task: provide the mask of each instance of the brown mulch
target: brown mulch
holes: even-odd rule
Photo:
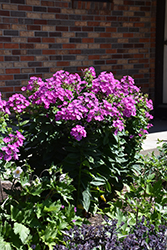
[[[8,196],[5,191],[4,188],[7,189],[9,189],[10,191],[12,184],[9,182],[1,182],[0,189],[0,203],[5,199],[8,197]]]

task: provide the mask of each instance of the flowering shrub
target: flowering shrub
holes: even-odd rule
[[[83,71],[83,79],[77,74],[71,74],[62,70],[58,71],[50,78],[45,80],[35,77],[31,77],[28,85],[22,88],[23,92],[26,92],[26,98],[20,94],[13,95],[6,103],[1,100],[1,112],[10,114],[11,113],[15,114],[19,131],[23,134],[22,141],[25,137],[24,143],[17,144],[20,148],[20,157],[16,164],[20,167],[20,161],[26,159],[31,166],[38,174],[43,168],[50,167],[53,162],[58,166],[62,166],[64,171],[68,172],[77,191],[74,195],[77,206],[81,205],[86,211],[94,209],[94,203],[98,202],[98,197],[105,194],[105,199],[111,199],[114,195],[116,190],[121,190],[125,182],[129,183],[132,179],[130,175],[133,171],[133,165],[136,160],[137,154],[140,150],[142,141],[147,130],[150,126],[149,121],[152,117],[148,112],[153,108],[151,100],[148,100],[147,95],[143,95],[130,76],[125,76],[119,81],[115,79],[112,73],[103,72],[97,77],[95,71],[92,67]],[[12,144],[12,151],[9,145],[0,149],[7,154],[9,159],[17,160],[17,148]],[[16,135],[19,140],[22,139],[16,131]],[[5,161],[5,156],[2,151],[1,156]],[[103,185],[103,189],[99,188]]]

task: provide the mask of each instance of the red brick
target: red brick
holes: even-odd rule
[[[13,92],[13,87],[0,87],[0,92]]]
[[[65,48],[76,48],[76,45],[74,44],[63,44],[62,47]]]
[[[42,78],[42,74],[30,74],[30,78],[31,77],[33,76]]]
[[[56,53],[56,51],[54,50],[42,50],[42,54],[46,55],[50,55],[51,53],[51,55]]]
[[[15,74],[20,73],[20,69],[12,68],[14,69],[6,69],[6,74]]]
[[[149,61],[149,59],[139,59],[139,63],[148,63]]]
[[[34,61],[34,56],[21,56],[21,61]]]
[[[34,44],[33,43],[31,44],[29,43],[23,44],[21,42],[20,46],[21,50],[23,48],[31,49],[34,48]]]
[[[15,91],[16,92],[21,92],[21,90],[22,86],[18,87],[20,86],[16,87],[14,87]]]
[[[4,57],[2,56],[0,56],[0,61],[4,61]]]
[[[111,27],[106,27],[106,32],[117,32],[117,28]]]
[[[51,13],[60,13],[61,11],[61,9],[59,8],[49,8],[48,6],[48,12]]]
[[[107,16],[106,20],[109,21],[116,21],[117,19],[117,17],[113,16]]]
[[[68,27],[66,26],[57,26],[56,29],[56,31],[68,31]]]
[[[0,75],[0,80],[13,80],[13,75]]]
[[[144,27],[145,25],[145,23],[136,23],[135,22],[134,27]]]
[[[121,54],[114,54],[113,53],[112,58],[115,59],[123,58],[123,55]]]
[[[31,11],[32,11],[32,6],[28,6],[20,5],[18,6],[18,10]]]
[[[0,48],[3,48],[3,43],[0,43]]]
[[[42,42],[45,43],[55,43],[55,38],[42,38]]]
[[[117,60],[108,60],[107,59],[106,64],[116,64],[117,62]]]
[[[112,54],[117,53],[117,50],[115,49],[110,49],[106,50],[107,55],[108,54]]]
[[[102,20],[100,21],[105,21],[105,16],[95,16],[95,20],[97,21],[100,20],[98,21]]]
[[[136,54],[135,53],[134,58],[143,58],[145,56],[142,54]]]
[[[0,16],[10,16],[10,12],[8,11],[6,11],[0,10]]]
[[[100,48],[111,48],[113,46],[110,44],[102,44],[101,43]]]
[[[92,21],[93,22],[90,21],[86,24],[89,26],[99,26],[100,24],[100,22],[96,22]],[[86,26],[86,25],[85,24],[85,26]]]
[[[40,20],[36,19],[35,21],[34,19],[34,24],[38,24],[45,25],[47,24],[47,20]]]
[[[94,42],[94,38],[83,38],[82,41],[84,43],[93,43]]]
[[[98,55],[92,55],[88,56],[89,61],[90,60],[92,60],[96,59],[96,60],[100,59],[100,56]]]
[[[111,33],[100,33],[100,37],[111,37]]]
[[[148,38],[141,38],[140,40],[139,38],[139,43],[149,43],[150,41],[150,39]]]
[[[64,2],[55,2],[55,6],[58,7],[68,8],[69,7],[68,3]]]
[[[41,26],[37,25],[27,25],[27,30],[41,30]]]
[[[81,54],[81,50],[69,50],[69,54]]]
[[[142,74],[137,74],[133,75],[133,78],[144,78],[144,75]]]
[[[93,27],[82,27],[82,31],[93,32]]]
[[[41,38],[30,38],[29,36],[28,41],[28,42],[33,43],[40,43],[41,42]]]
[[[62,19],[60,20],[68,19],[68,15],[62,14],[56,14],[56,19]]]
[[[10,24],[0,24],[0,29],[10,29]]]
[[[59,61],[61,62],[57,62],[57,66],[69,66],[69,62],[65,62]]]
[[[54,2],[52,1],[41,1],[41,6],[54,6]]]
[[[133,37],[135,35],[132,33],[125,33],[124,32],[123,37]]]

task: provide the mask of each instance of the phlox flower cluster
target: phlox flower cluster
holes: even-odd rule
[[[84,128],[85,127],[83,127],[80,125],[76,125],[76,127],[72,128],[71,133],[72,136],[78,141],[79,141],[83,138],[81,137],[86,137],[86,132]]]
[[[26,107],[28,107],[30,103],[22,94],[16,94],[12,95],[6,103],[6,107],[10,110],[12,110],[17,113],[22,113],[25,108],[26,110]]]
[[[6,103],[7,105],[7,102],[6,101],[1,99],[1,95],[2,96],[0,92],[0,112],[5,113],[3,114],[7,113],[5,114],[10,114],[9,108],[8,110]]]
[[[95,68],[91,67],[82,71],[84,75],[83,80],[81,78],[78,74],[71,74],[68,72],[62,70],[58,71],[50,78],[43,81],[41,78],[31,77],[27,86],[22,88],[23,91],[27,91],[28,95],[28,101],[37,108],[42,107],[47,110],[56,107],[55,117],[55,121],[73,122],[73,126],[70,133],[75,139],[79,141],[88,134],[86,132],[88,123],[100,122],[105,123],[107,122],[110,127],[113,128],[115,134],[121,131],[125,128],[125,122],[126,118],[130,118],[136,116],[136,109],[138,104],[144,102],[146,107],[145,116],[148,120],[153,117],[148,113],[153,107],[151,100],[139,98],[140,89],[136,86],[135,86],[133,78],[129,76],[125,76],[119,81],[115,79],[112,73],[103,72],[96,78]],[[21,110],[21,106],[19,110]]]
[[[3,141],[6,145],[7,146],[3,146],[1,149],[2,152],[0,152],[0,159],[2,159],[2,158],[6,161],[14,160],[18,160],[19,146],[20,148],[23,144],[23,140],[25,139],[23,135],[18,131],[16,131],[16,135],[12,134],[9,134],[9,136],[4,138]]]
[[[136,116],[136,111],[140,104],[145,110],[144,119],[148,120],[153,118],[148,112],[153,109],[152,101],[142,97],[140,90],[134,83],[134,79],[129,76],[124,76],[120,81],[115,79],[112,73],[103,72],[98,76],[96,76],[95,69],[91,67],[82,71],[84,75],[83,80],[81,78],[77,73],[71,75],[69,72],[61,70],[56,72],[52,77],[47,79],[44,82],[41,78],[31,77],[28,85],[22,88],[22,91],[26,91],[28,100],[22,94],[15,94],[9,98],[7,102],[0,100],[0,106],[1,110],[9,113],[13,111],[20,114],[24,112],[28,109],[37,110],[42,109],[48,119],[50,113],[55,118],[55,122],[59,121],[64,122],[71,131],[70,135],[79,141],[83,138],[87,136],[87,130],[90,124],[95,126],[99,123],[108,125],[113,131],[116,134],[126,128],[126,119],[128,119]]]

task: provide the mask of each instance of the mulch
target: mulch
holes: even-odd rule
[[[10,191],[12,184],[13,183],[7,182],[1,182],[0,185],[0,203],[8,197],[8,196],[5,191],[4,189],[9,189]]]

